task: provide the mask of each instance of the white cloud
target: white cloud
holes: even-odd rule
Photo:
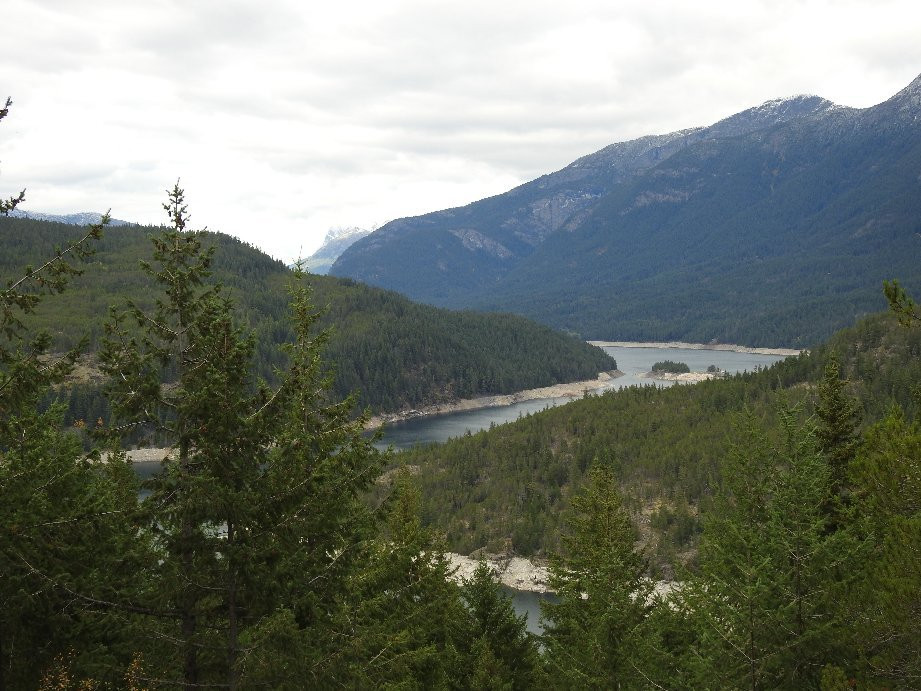
[[[28,186],[28,208],[53,212],[112,209],[117,217],[149,223],[161,221],[162,191],[181,176],[196,223],[234,234],[283,259],[314,250],[330,226],[375,224],[496,194],[618,140],[709,123],[773,97],[812,92],[846,105],[865,107],[884,100],[921,73],[921,11],[914,0],[759,0],[751,2],[607,1],[455,2],[413,0],[313,4],[273,0],[257,4],[240,0],[56,1],[12,0],[4,16],[17,18],[0,41],[0,89],[14,97],[14,110],[0,128],[0,191]]]

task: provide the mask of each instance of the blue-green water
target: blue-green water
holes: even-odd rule
[[[390,446],[397,450],[428,443],[440,443],[452,438],[516,420],[520,417],[551,407],[572,402],[572,398],[553,398],[522,402],[511,405],[416,418],[403,422],[390,424],[385,427],[383,436],[378,445],[381,449]],[[641,376],[650,371],[654,363],[665,360],[687,363],[691,371],[705,371],[711,365],[730,373],[749,371],[767,367],[784,357],[780,356],[739,353],[729,351],[647,347],[604,347],[605,351],[617,361],[618,369],[625,375],[611,381],[609,386],[595,392],[637,385],[669,386],[674,383],[654,380]]]
[[[552,398],[518,403],[512,405],[419,418],[387,426],[378,445],[382,448],[392,447],[398,451],[419,444],[444,442],[451,438],[489,428],[547,408],[572,402],[572,398]],[[711,364],[730,373],[750,371],[769,366],[783,356],[761,355],[723,351],[646,347],[605,347],[604,350],[614,357],[623,376],[611,381],[607,389],[618,389],[634,385],[668,386],[673,384],[643,377],[655,362],[666,360],[686,363],[692,371],[705,371]],[[527,630],[538,634],[542,632],[540,624],[540,601],[555,597],[551,594],[543,594],[504,588],[511,596],[516,613],[527,615]],[[159,469],[159,462],[135,463],[135,468],[142,477],[147,477]]]
[[[533,634],[538,635],[543,634],[543,628],[540,621],[541,614],[540,603],[547,601],[553,602],[557,600],[556,596],[551,593],[538,593],[513,589],[503,585],[501,589],[506,596],[510,597],[516,614],[526,616],[526,629]]]
[[[452,438],[475,432],[512,421],[522,416],[551,407],[572,402],[572,398],[554,398],[517,403],[512,405],[419,418],[387,426],[378,446],[385,448],[392,445],[397,451],[415,445],[435,442],[440,443]],[[607,389],[618,389],[635,385],[671,386],[674,382],[663,382],[642,376],[650,371],[654,363],[665,360],[687,363],[691,371],[705,371],[711,365],[730,373],[734,373],[768,367],[784,356],[738,353],[730,351],[645,347],[604,347],[605,351],[617,360],[618,368],[625,375],[612,381]],[[538,636],[543,630],[540,621],[540,601],[556,598],[553,594],[544,594],[517,590],[503,586],[503,590],[510,596],[516,613],[527,617],[527,629]]]

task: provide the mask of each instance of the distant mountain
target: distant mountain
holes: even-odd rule
[[[813,95],[773,100],[704,127],[614,144],[503,194],[462,207],[393,221],[345,250],[330,272],[396,290],[414,299],[444,306],[510,310],[593,339],[721,341],[761,345],[811,345],[864,314],[881,309],[880,283],[895,276],[917,293],[921,284],[921,77],[883,104],[865,109],[845,108]]]
[[[327,233],[321,247],[303,262],[304,268],[311,273],[322,275],[328,273],[331,266],[345,250],[357,241],[371,233],[373,231],[355,227],[331,228]]]
[[[17,208],[8,214],[12,217],[17,218],[23,218],[61,223],[69,225],[85,226],[97,223],[101,220],[103,215],[97,212],[83,212],[68,214],[54,214],[39,212],[28,211]],[[131,225],[130,222],[112,218],[108,221],[110,226],[116,226]]]
[[[375,412],[391,412],[452,401],[594,378],[598,372],[616,368],[616,363],[599,348],[519,316],[450,311],[412,302],[403,296],[345,279],[312,275],[308,277],[314,302],[321,311],[320,326],[332,329],[325,356],[335,373],[333,390],[340,398],[356,391],[360,407],[370,406]],[[128,298],[148,307],[155,298],[155,285],[139,268],[139,260],[152,260],[149,236],[158,231],[148,227],[124,226],[104,233],[80,276],[74,277],[66,291],[43,300],[34,314],[26,318],[32,326],[50,332],[56,348],[71,347],[85,335],[91,353],[103,339],[103,324],[111,305],[123,305]],[[293,275],[281,262],[234,238],[218,233],[207,233],[204,243],[216,246],[212,276],[236,302],[239,318],[255,331],[255,370],[269,380],[275,367],[283,367],[285,359],[276,346],[292,337],[287,287]],[[58,223],[0,216],[0,282],[20,276],[26,265],[36,266],[78,233],[73,227]],[[71,401],[72,410],[84,411],[99,402],[100,396],[78,391],[81,401]],[[105,412],[75,415],[94,419]]]

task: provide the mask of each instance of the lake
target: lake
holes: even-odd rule
[[[599,389],[595,393],[637,385],[671,386],[676,383],[656,380],[641,376],[650,371],[654,363],[665,360],[686,363],[692,371],[705,371],[711,365],[730,373],[752,371],[769,366],[785,356],[742,353],[723,350],[704,350],[680,348],[607,346],[602,348],[617,361],[618,369],[625,375],[611,381],[607,389]],[[530,401],[504,406],[425,417],[387,425],[378,446],[382,449],[392,445],[395,450],[405,449],[418,444],[440,442],[511,421],[546,408],[572,402],[572,398],[554,398]],[[540,624],[540,602],[554,595],[517,590],[503,586],[503,591],[511,597],[516,614],[526,616],[527,630],[538,636],[544,629]]]
[[[440,442],[511,421],[546,408],[572,402],[573,398],[554,398],[522,402],[511,405],[418,418],[385,426],[383,438],[376,444],[381,448],[405,449],[418,444]],[[704,350],[675,348],[606,346],[602,348],[617,361],[618,368],[625,375],[611,381],[607,389],[599,389],[595,393],[637,385],[669,386],[675,383],[655,380],[643,377],[656,362],[667,360],[686,363],[692,371],[705,371],[711,364],[730,373],[755,370],[769,366],[785,356],[740,353],[722,350]],[[516,613],[527,615],[527,629],[533,633],[541,634],[539,602],[552,596],[502,587],[511,597]],[[136,472],[145,477],[159,470],[159,462],[135,463]]]
[[[503,424],[543,409],[571,402],[572,398],[565,397],[527,401],[511,405],[416,418],[407,421],[385,425],[383,437],[377,445],[383,449],[391,445],[398,451],[415,445],[435,442],[440,443],[468,432],[474,433],[494,425]],[[606,389],[598,389],[595,393],[636,385],[670,386],[675,383],[659,381],[643,377],[657,361],[670,360],[687,364],[692,371],[705,371],[711,364],[730,373],[750,371],[769,366],[785,356],[742,353],[723,350],[703,350],[680,348],[607,346],[602,348],[615,359],[624,376],[613,380]]]

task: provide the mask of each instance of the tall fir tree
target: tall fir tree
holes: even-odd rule
[[[462,596],[469,615],[469,625],[465,636],[469,649],[470,688],[503,688],[519,690],[530,689],[538,685],[540,668],[540,662],[536,641],[527,630],[525,615],[516,615],[510,598],[503,593],[492,569],[484,562],[480,562],[470,579],[465,581],[462,588]]]
[[[121,558],[134,537],[126,517],[135,501],[133,476],[119,463],[100,463],[98,453],[84,453],[80,429],[64,429],[62,406],[45,407],[41,401],[66,380],[80,353],[80,347],[56,353],[50,335],[28,329],[27,320],[43,299],[65,291],[70,278],[80,273],[78,263],[90,256],[108,220],[105,216],[100,223],[87,227],[82,236],[67,246],[49,248],[49,258],[38,267],[28,266],[0,292],[0,689],[36,687],[42,674],[55,665],[55,659],[67,654],[69,669],[79,678],[113,682],[130,660],[130,622],[110,613],[115,593],[131,579],[133,563]],[[25,199],[25,191],[0,203],[0,213],[7,214]],[[0,119],[6,117],[12,102],[8,98]]]
[[[550,586],[558,595],[558,602],[542,603],[545,632],[543,637],[550,684],[562,688],[604,689],[640,687],[649,683],[645,673],[645,621],[651,607],[651,582],[644,577],[645,561],[635,547],[635,530],[622,502],[613,472],[596,462],[590,470],[582,491],[573,499],[563,538],[565,554],[551,559]]]
[[[353,615],[349,673],[353,684],[362,688],[459,688],[466,677],[464,658],[466,615],[457,585],[450,579],[451,569],[440,537],[422,525],[420,491],[408,470],[402,467],[395,477],[392,493],[384,507],[384,531],[374,542],[371,560],[365,572],[356,579],[358,606]]]
[[[795,413],[781,406],[779,414],[783,434],[777,443],[771,441],[750,414],[744,418],[731,454],[724,464],[722,489],[705,519],[700,549],[700,573],[679,591],[688,616],[697,622],[698,642],[692,649],[697,657],[697,685],[742,688],[807,687],[817,685],[825,664],[847,664],[847,645],[840,635],[843,611],[841,604],[860,554],[860,545],[847,530],[830,531],[824,510],[830,494],[830,472],[811,428],[798,425]]]
[[[125,518],[135,501],[133,476],[117,463],[101,463],[98,453],[84,453],[81,428],[64,429],[62,405],[45,408],[42,401],[68,377],[79,355],[79,347],[60,354],[47,333],[34,333],[26,323],[43,299],[65,291],[69,279],[80,273],[77,263],[89,256],[108,219],[87,228],[81,237],[65,247],[48,248],[48,259],[38,267],[28,266],[0,292],[0,689],[34,687],[60,656],[68,655],[68,666],[76,677],[110,682],[119,679],[130,660],[129,622],[111,615],[113,595],[131,579],[132,562],[121,558],[134,537]],[[24,192],[0,203],[0,213],[6,214],[24,199]],[[9,113],[10,99],[0,113],[0,120]]]
[[[846,382],[840,377],[840,363],[834,355],[827,361],[818,390],[819,395],[815,410],[817,418],[816,437],[829,468],[829,497],[824,510],[830,521],[830,527],[836,527],[842,520],[850,495],[849,482],[851,467],[855,458],[859,442],[858,426],[860,419],[857,402],[849,396],[845,388]]]
[[[317,318],[305,289],[295,287],[293,302],[296,338],[289,350],[290,367],[275,391],[254,380],[252,372],[253,338],[233,325],[233,307],[218,287],[205,284],[213,252],[202,247],[200,232],[188,231],[184,194],[177,184],[169,194],[170,228],[154,240],[154,264],[144,268],[164,292],[149,313],[135,306],[110,321],[101,360],[112,381],[112,406],[118,420],[117,433],[142,430],[168,447],[161,472],[149,483],[150,495],[143,503],[141,531],[154,537],[159,566],[149,593],[161,645],[151,654],[150,674],[159,681],[190,686],[219,683],[231,688],[258,683],[295,686],[320,673],[292,660],[306,653],[325,654],[334,649],[338,622],[330,618],[344,596],[370,522],[359,501],[379,469],[378,454],[361,432],[363,419],[350,420],[351,401],[335,402],[328,399],[329,380],[319,352],[325,340],[310,333]],[[277,649],[282,640],[301,643],[297,651]]]
[[[364,593],[357,583],[370,571],[379,524],[377,515],[369,509],[365,498],[379,475],[386,455],[374,449],[373,438],[363,432],[368,415],[353,417],[354,397],[338,400],[331,394],[331,376],[321,355],[329,332],[314,333],[320,313],[313,307],[308,289],[301,284],[305,276],[298,271],[291,291],[295,339],[288,349],[290,364],[280,387],[266,399],[259,413],[278,424],[260,482],[248,500],[256,512],[251,557],[261,565],[257,580],[249,591],[247,628],[244,634],[247,650],[242,659],[242,681],[249,686],[267,685],[273,688],[324,688],[356,684],[350,651],[367,649],[359,642],[357,616]]]
[[[896,688],[917,688],[921,683],[921,541],[921,423],[907,420],[901,409],[893,408],[885,419],[868,429],[854,466],[853,477],[856,507],[872,548],[869,559],[849,599],[855,636],[863,665],[863,673],[868,683]]]

